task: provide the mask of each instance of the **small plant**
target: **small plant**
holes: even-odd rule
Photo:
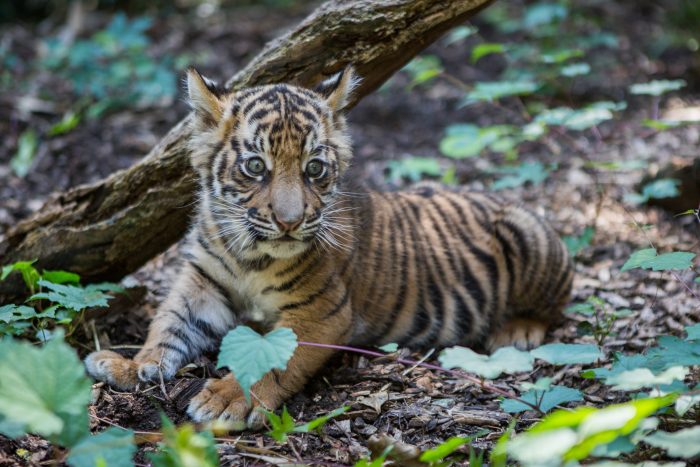
[[[35,338],[46,342],[52,335],[52,329],[59,325],[66,327],[66,336],[71,336],[80,321],[83,311],[87,308],[108,307],[108,300],[114,297],[105,292],[122,292],[122,288],[116,284],[110,283],[91,284],[83,287],[79,284],[80,275],[64,271],[38,271],[33,265],[35,261],[21,261],[3,267],[0,273],[0,280],[4,280],[13,272],[20,273],[30,296],[21,304],[11,304],[0,306],[0,335],[27,336],[32,333]]]
[[[599,346],[602,346],[607,337],[615,334],[612,331],[616,320],[631,315],[631,310],[627,309],[614,310],[605,301],[596,296],[590,296],[586,302],[573,305],[566,309],[566,313],[579,315],[587,319],[578,324],[577,329],[579,335],[592,335]]]
[[[187,423],[176,428],[166,416],[162,414],[161,421],[162,441],[157,452],[149,456],[154,467],[219,467],[219,458],[212,433],[208,431],[197,432],[192,424]]]

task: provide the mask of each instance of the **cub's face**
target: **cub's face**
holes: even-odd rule
[[[337,201],[338,179],[349,163],[350,149],[342,111],[356,79],[351,70],[347,70],[323,83],[314,91],[289,85],[274,85],[252,88],[226,94],[195,71],[190,69],[187,82],[190,101],[195,113],[191,143],[192,161],[202,180],[201,208],[210,214],[218,236],[236,253],[249,255],[264,254],[279,258],[292,257],[304,251],[315,242],[322,246],[340,246],[345,228]]]

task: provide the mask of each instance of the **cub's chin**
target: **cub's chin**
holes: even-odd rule
[[[287,259],[298,255],[307,250],[312,243],[293,239],[284,239],[282,240],[270,240],[258,241],[256,244],[258,252],[263,253],[273,258],[280,259]]]

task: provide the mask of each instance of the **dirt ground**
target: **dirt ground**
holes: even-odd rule
[[[643,178],[671,160],[690,160],[700,155],[700,125],[659,132],[639,126],[648,110],[644,99],[627,96],[630,105],[621,119],[601,125],[599,137],[575,136],[570,140],[551,138],[548,145],[534,144],[522,152],[520,159],[558,165],[543,185],[519,187],[502,192],[515,203],[527,205],[551,221],[562,235],[580,234],[586,226],[596,226],[594,241],[578,255],[572,303],[580,303],[595,294],[616,309],[629,308],[633,313],[617,320],[603,347],[609,357],[615,351],[638,352],[650,346],[659,334],[681,335],[683,327],[700,321],[700,284],[693,284],[694,271],[677,274],[643,271],[619,272],[632,251],[652,244],[659,250],[699,251],[700,222],[692,216],[673,217],[675,213],[627,203],[623,199]],[[499,409],[497,397],[468,382],[424,368],[407,368],[389,358],[371,360],[341,353],[307,387],[287,404],[295,420],[306,421],[346,404],[351,410],[328,423],[321,434],[293,434],[287,444],[280,444],[260,433],[245,433],[220,439],[221,465],[263,465],[274,464],[349,465],[368,453],[368,438],[382,433],[422,449],[431,447],[450,436],[489,431],[473,443],[474,448],[489,449],[512,419]],[[118,112],[41,144],[38,157],[26,178],[15,177],[8,165],[20,133],[29,125],[46,128],[61,112],[32,112],[29,117],[18,116],[18,96],[2,94],[0,103],[0,210],[0,233],[38,208],[50,193],[99,179],[140,159],[188,110],[180,98],[161,107]],[[458,107],[462,92],[447,80],[438,79],[432,86],[407,89],[408,77],[400,73],[379,91],[363,100],[349,115],[356,156],[349,176],[376,188],[398,189],[386,181],[387,162],[410,155],[435,157],[448,162],[437,150],[446,126],[459,122],[491,124],[499,119],[499,110],[487,106]],[[227,79],[268,41],[302,17],[310,5],[287,9],[243,7],[228,10],[215,17],[190,18],[176,13],[158,18],[149,32],[158,50],[206,57],[200,69],[213,78]],[[649,59],[644,48],[648,31],[658,28],[658,16],[630,4],[606,6],[607,26],[621,37],[622,48],[614,53],[615,65],[606,81],[584,79],[570,97],[585,103],[602,98],[623,98],[627,85],[657,77],[686,79],[689,85],[676,97],[662,101],[662,109],[700,105],[700,76],[697,60],[671,54],[662,59]],[[81,356],[94,349],[94,339],[131,355],[144,340],[150,317],[168,289],[177,270],[177,245],[123,281],[131,289],[106,311],[91,312],[79,348]],[[174,382],[144,388],[134,393],[122,393],[100,384],[95,385],[90,414],[94,431],[117,425],[148,434],[159,430],[161,410],[177,423],[186,422],[185,406],[206,375],[216,374],[214,354],[185,368]],[[539,364],[531,374],[501,377],[493,384],[517,392],[520,382],[550,375],[555,382],[582,389],[587,404],[609,403],[620,396],[594,380],[580,377],[581,365],[558,367]],[[448,45],[440,40],[427,51],[440,57],[448,72],[466,82],[493,79],[504,66],[496,57],[474,67],[466,60],[468,45]],[[40,465],[61,454],[44,440],[31,436],[13,442],[0,437],[0,465]],[[488,170],[504,162],[500,156],[486,154],[457,163],[457,180],[475,189],[486,189],[492,178]],[[2,25],[2,36],[12,50],[29,57],[34,53],[34,36],[52,25]],[[551,334],[550,341],[591,343],[593,338],[576,333],[581,318],[567,316],[565,323]],[[592,170],[591,162],[645,160],[645,169]],[[140,447],[136,463],[144,466],[155,445],[146,441]],[[661,459],[660,451],[646,450],[625,460],[632,461]],[[498,34],[477,19],[483,40],[499,41]],[[537,415],[529,412],[520,417],[519,426],[526,426]],[[434,362],[438,351],[411,355]],[[43,76],[36,86],[50,86],[50,77]],[[27,460],[17,453],[23,448],[32,454]],[[635,21],[622,20],[635,14]]]

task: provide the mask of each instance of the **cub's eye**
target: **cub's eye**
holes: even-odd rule
[[[246,168],[249,173],[256,176],[261,175],[266,171],[266,167],[264,162],[261,158],[257,157],[253,157],[246,161]]]
[[[319,160],[312,160],[307,164],[306,169],[308,176],[315,178],[319,177],[323,174],[324,170],[324,163]]]

